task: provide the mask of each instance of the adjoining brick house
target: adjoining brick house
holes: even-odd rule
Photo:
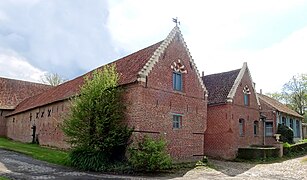
[[[259,145],[263,144],[263,126],[260,120],[260,111],[259,113],[260,106],[259,102],[247,63],[244,63],[242,68],[237,70],[204,76],[202,78],[205,85],[208,91],[208,105],[207,126],[207,130],[205,133],[205,154],[209,156],[226,159],[234,159],[237,155],[238,148],[253,145]]]
[[[307,139],[307,123],[302,123],[302,137],[303,139]]]
[[[24,81],[11,79],[0,77],[0,136],[6,136],[6,128],[7,130],[5,116],[13,111],[18,104],[25,99],[35,95],[41,93],[46,90],[51,88],[51,86],[46,85],[42,84]]]
[[[275,140],[274,134],[276,134],[278,126],[278,124],[282,124],[287,126],[291,128],[293,130],[294,136],[294,141],[296,142],[302,139],[302,122],[303,116],[302,116],[295,111],[289,108],[285,105],[274,99],[262,94],[258,94],[261,106],[261,112],[265,117],[265,131],[264,133],[266,137],[265,140],[265,144],[272,144]]]
[[[120,76],[119,85],[125,89],[124,100],[127,106],[126,117],[127,124],[135,128],[134,137],[142,136],[146,134],[158,136],[162,136],[168,141],[168,151],[174,159],[181,160],[189,160],[198,158],[204,154],[204,132],[206,131],[207,99],[206,89],[185,43],[177,25],[164,40],[132,54],[113,62],[116,66],[118,72]],[[33,130],[31,127],[36,125],[36,135],[41,145],[55,146],[61,148],[68,148],[69,146],[65,142],[65,138],[60,128],[63,118],[69,110],[70,103],[69,98],[78,94],[85,76],[91,73],[90,72],[25,100],[18,105],[15,110],[6,116],[7,124],[7,136],[12,139],[24,142],[31,142]]]

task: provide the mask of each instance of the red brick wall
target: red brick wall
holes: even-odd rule
[[[236,149],[235,150],[233,144],[234,146],[235,140],[233,134],[233,125],[231,109],[231,105],[227,104],[223,105],[211,106],[208,106],[207,127],[207,129],[205,135],[205,154],[209,156],[214,157],[226,159],[230,159],[234,157],[234,153]]]
[[[66,148],[69,146],[64,142],[64,138],[63,133],[60,128],[60,126],[63,121],[63,115],[65,115],[68,110],[69,102],[67,101],[62,102],[54,103],[49,105],[38,108],[8,117],[7,126],[8,126],[7,133],[8,137],[14,140],[25,142],[32,142],[32,134],[33,132],[31,128],[35,123],[36,127],[36,135],[37,133],[40,145],[53,146],[53,147]],[[50,116],[48,116],[48,111],[50,111]]]
[[[254,144],[261,145],[263,142],[263,123],[260,119],[260,115],[259,106],[257,103],[256,95],[254,90],[252,87],[252,83],[250,79],[247,71],[246,70],[243,77],[241,82],[238,87],[236,94],[233,101],[233,113],[234,127],[236,134],[235,138],[238,138],[238,147],[245,147]],[[243,89],[246,85],[248,86],[251,92],[250,97],[250,102],[249,106],[245,106],[244,103],[244,96]],[[241,118],[245,120],[245,127],[244,125],[245,131],[244,136],[240,137],[239,132],[239,119]],[[254,136],[254,121],[257,121],[259,126],[259,131],[258,135]]]
[[[146,131],[152,133],[142,133],[142,135],[147,134],[155,134],[155,136],[162,136],[167,140],[169,153],[177,160],[188,160],[198,158],[200,157],[196,155],[203,155],[204,139],[204,135],[203,134],[206,128],[206,115],[207,109],[204,97],[204,92],[200,85],[195,72],[190,65],[188,56],[183,46],[176,37],[166,51],[160,58],[158,63],[154,66],[147,79],[147,83],[144,83],[140,86],[134,86],[129,88],[126,95],[130,105],[128,108],[129,115],[128,120],[130,125],[135,127],[135,131]],[[171,68],[172,63],[178,61],[179,58],[183,64],[184,64],[188,73],[183,75],[183,92],[178,92],[173,90],[172,79],[173,70]],[[183,115],[182,129],[173,129],[172,124],[173,113]],[[159,133],[158,135],[154,133]]]
[[[204,132],[206,129],[206,118],[207,110],[204,92],[200,85],[195,72],[189,62],[189,57],[180,41],[176,37],[161,57],[158,63],[156,63],[148,77],[147,83],[131,84],[125,86],[125,93],[124,100],[127,107],[126,119],[129,125],[135,127],[135,131],[142,131],[134,133],[134,140],[139,136],[147,134],[157,137],[162,137],[167,140],[169,153],[177,160],[189,160],[199,158],[204,152]],[[40,144],[64,148],[69,147],[64,141],[63,134],[59,127],[63,120],[62,116],[66,114],[69,104],[66,100],[65,102],[55,103],[9,117],[8,130],[8,137],[17,140],[25,142],[31,142],[32,138],[32,132],[31,127],[34,122],[36,123]],[[172,83],[172,72],[171,66],[174,61],[177,62],[180,58],[186,68],[188,73],[183,75],[183,92],[177,92],[173,90]],[[172,117],[173,113],[183,114],[182,129],[172,129]],[[52,110],[52,115],[48,118],[48,110]],[[30,114],[32,114],[32,120],[30,121]],[[36,119],[36,113],[40,114]],[[44,112],[44,117],[40,116]]]
[[[220,158],[227,159],[232,159],[236,157],[238,148],[256,144],[259,145],[263,143],[263,125],[262,121],[259,121],[260,117],[258,104],[257,103],[256,96],[252,87],[252,83],[247,72],[246,71],[238,87],[234,97],[232,103],[228,103],[223,105],[211,106],[208,107],[208,123],[207,130],[205,136],[205,151],[207,155]],[[244,106],[244,98],[243,89],[247,84],[251,92],[250,98],[250,102],[249,106]],[[244,135],[240,137],[239,128],[239,120],[240,118],[244,119]],[[259,128],[258,129],[258,135],[254,136],[254,121],[258,121]]]
[[[273,134],[277,132],[278,123],[277,125],[276,122],[276,111],[274,111],[275,109],[273,108],[265,102],[263,101],[259,98],[261,106],[261,113],[266,116],[266,121],[274,122],[273,123],[273,132],[274,132]],[[270,136],[266,136],[265,139],[265,144],[267,145],[271,145],[276,144],[276,138],[274,136],[268,137]]]
[[[0,110],[0,136],[6,136],[7,128],[6,124],[6,120],[5,116],[12,111],[10,110]]]

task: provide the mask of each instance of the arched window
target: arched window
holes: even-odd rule
[[[184,66],[180,59],[178,59],[178,62],[173,62],[173,65],[171,65],[171,69],[173,70],[173,89],[177,91],[182,91],[183,87],[183,80],[182,75],[188,72],[187,71]]]
[[[173,89],[177,91],[182,91],[182,74],[179,72],[173,72]]]
[[[259,133],[259,122],[258,121],[254,121],[254,134],[256,137]]]
[[[247,85],[243,88],[244,98],[244,104],[245,106],[249,106],[250,104],[250,95],[251,93],[249,87]]]
[[[239,134],[240,136],[244,136],[244,122],[245,124],[244,119],[239,119]]]

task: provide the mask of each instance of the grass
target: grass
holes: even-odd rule
[[[68,165],[67,161],[68,157],[68,153],[67,152],[49,148],[42,147],[38,145],[35,144],[23,143],[18,142],[9,140],[5,138],[0,137],[0,148],[17,152],[25,154],[30,156],[36,159],[60,165],[64,165],[66,166]]]
[[[9,180],[9,178],[8,178],[1,176],[0,175],[0,180]]]

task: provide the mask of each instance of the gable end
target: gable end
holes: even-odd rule
[[[178,33],[180,39],[187,53],[189,58],[189,62],[190,62],[193,68],[196,73],[198,80],[201,85],[201,86],[205,93],[206,91],[206,97],[208,93],[201,78],[198,70],[190,53],[184,40],[180,30],[178,26],[175,26],[172,31],[171,31],[167,37],[163,42],[155,51],[151,57],[141,70],[138,73],[138,77],[137,81],[144,82],[146,82],[146,78],[149,74],[154,66],[159,60],[159,58],[164,52],[167,48],[173,39],[176,35]]]

